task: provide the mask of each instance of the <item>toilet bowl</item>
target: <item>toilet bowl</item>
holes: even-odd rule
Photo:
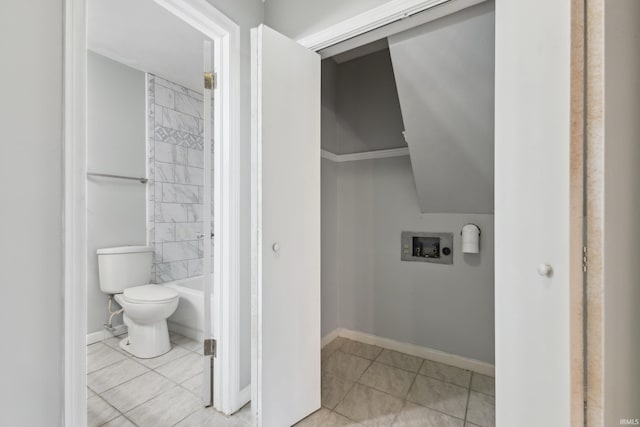
[[[124,310],[123,320],[128,329],[128,337],[119,342],[121,348],[139,358],[151,358],[159,356],[167,352],[171,349],[166,319],[174,313],[179,303],[179,296],[175,290],[156,285],[150,284],[125,289],[123,293],[115,295],[115,299]]]
[[[159,356],[167,352],[171,349],[166,319],[174,313],[179,303],[179,294],[173,289],[157,285],[149,284],[153,251],[150,246],[126,246],[124,247],[106,248],[97,250],[100,286],[103,292],[113,296],[123,310],[123,320],[128,329],[128,337],[121,341],[120,347],[135,356],[141,358],[151,358]]]

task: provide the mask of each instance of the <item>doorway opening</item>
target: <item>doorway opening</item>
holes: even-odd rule
[[[120,420],[148,426],[154,417],[177,422],[188,417],[223,417],[243,406],[239,381],[238,335],[230,331],[238,326],[227,312],[239,305],[236,293],[228,291],[237,287],[237,269],[232,252],[238,247],[238,223],[233,191],[239,184],[239,74],[239,27],[206,2],[171,0],[145,1],[135,5],[124,2],[71,0],[67,1],[66,145],[67,155],[65,247],[66,269],[66,419],[70,425],[85,425]],[[134,257],[139,260],[128,265],[116,262]]]

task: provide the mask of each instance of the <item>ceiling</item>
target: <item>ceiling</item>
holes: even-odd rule
[[[88,48],[97,53],[141,71],[152,73],[197,91],[201,93],[203,65],[203,41],[208,38],[151,0],[88,0]]]

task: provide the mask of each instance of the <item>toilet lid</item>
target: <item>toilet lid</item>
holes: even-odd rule
[[[149,284],[125,289],[123,293],[126,300],[133,303],[155,303],[167,301],[177,298],[179,293],[173,289],[163,286]]]

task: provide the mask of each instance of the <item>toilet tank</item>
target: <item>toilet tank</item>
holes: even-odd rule
[[[107,294],[116,294],[121,293],[127,288],[149,284],[152,264],[153,248],[149,246],[125,246],[123,247],[105,248],[97,250],[99,274],[100,289]]]

